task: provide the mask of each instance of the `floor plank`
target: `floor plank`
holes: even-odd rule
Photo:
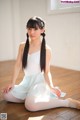
[[[1,91],[7,84],[9,84],[10,81],[12,77],[13,71],[14,66],[15,62],[14,60],[10,61],[6,61],[0,62],[0,113],[7,113],[8,119],[6,120],[80,120],[80,111],[75,109],[65,108],[58,108],[52,109],[41,111],[35,112],[31,112],[25,109],[24,104],[25,103],[20,104],[7,102],[3,99]],[[51,71],[53,82],[55,86],[59,86],[61,90],[67,93],[65,97],[65,98],[70,97],[75,99],[80,100],[80,71],[76,71],[62,68],[53,66],[51,66]],[[24,74],[21,70],[16,83],[17,85],[22,79]]]

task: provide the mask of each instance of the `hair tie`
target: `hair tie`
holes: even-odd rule
[[[44,32],[40,34],[44,37],[43,38],[45,37],[45,33]]]

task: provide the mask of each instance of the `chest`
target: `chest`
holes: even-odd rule
[[[40,51],[37,51],[37,52],[30,54],[28,54],[28,64],[40,64]]]

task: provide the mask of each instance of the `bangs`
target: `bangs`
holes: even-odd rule
[[[27,28],[33,28],[37,29],[40,28],[40,27],[37,21],[35,20],[30,19],[27,24],[26,27]]]

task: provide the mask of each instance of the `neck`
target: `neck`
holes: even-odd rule
[[[31,40],[30,44],[31,42],[31,45],[36,46],[37,46],[41,44],[41,40],[39,39],[37,40]]]

